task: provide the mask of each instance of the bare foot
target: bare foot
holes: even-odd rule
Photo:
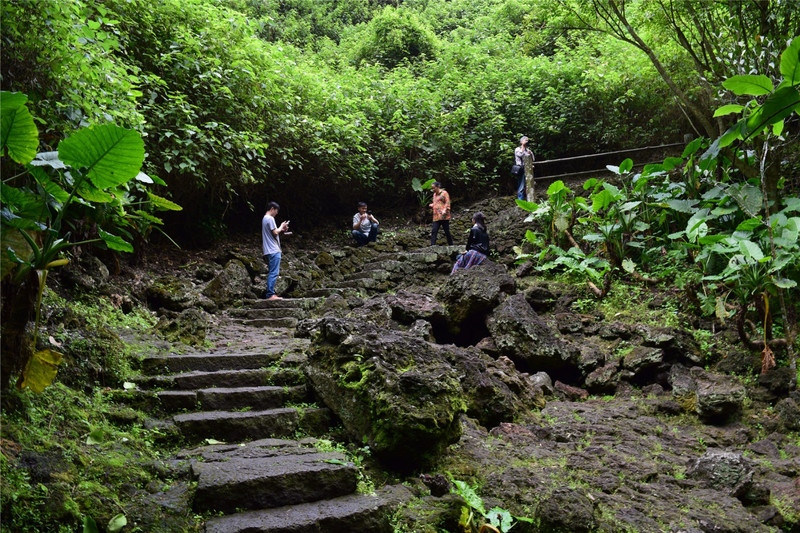
[[[267,300],[282,300],[283,298],[276,295],[270,296],[272,297],[267,298]]]

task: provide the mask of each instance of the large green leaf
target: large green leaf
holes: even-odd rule
[[[120,185],[138,176],[144,157],[144,145],[141,136],[138,132],[111,124],[104,124],[82,129],[60,143],[58,149],[59,159],[75,168],[87,168],[89,180],[100,190]]]
[[[781,121],[800,108],[800,93],[795,87],[783,87],[768,97],[761,106],[756,109],[748,118],[746,124],[746,135],[760,132],[766,125],[774,124]]]
[[[773,86],[771,81],[766,75],[738,75],[727,79],[722,84],[725,88],[733,92],[738,95],[747,95],[758,96],[768,94],[773,91]]]
[[[789,47],[781,54],[780,70],[785,82],[790,85],[796,85],[800,84],[800,37],[796,37],[791,43]]]
[[[2,91],[0,95],[0,138],[3,155],[7,147],[10,158],[21,164],[27,164],[35,157],[38,146],[38,132],[32,116],[26,107],[27,96],[21,93]]]

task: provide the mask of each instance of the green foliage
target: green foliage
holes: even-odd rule
[[[723,112],[743,112],[743,118],[711,144],[699,138],[687,146],[681,158],[668,158],[661,164],[646,165],[640,173],[634,173],[632,160],[624,160],[619,167],[608,167],[617,177],[612,180],[588,180],[583,186],[589,193],[588,199],[571,200],[571,192],[557,181],[548,190],[548,202],[542,206],[518,200],[519,207],[532,213],[528,219],[540,222],[541,234],[528,232],[525,239],[543,250],[537,255],[517,250],[519,261],[537,259],[539,270],[561,269],[595,283],[606,277],[605,288],[597,294],[604,297],[609,284],[606,273],[644,280],[643,272],[668,280],[679,280],[701,311],[724,321],[732,316],[725,304],[730,298],[736,301],[740,338],[751,348],[760,349],[768,358],[773,322],[786,338],[776,345],[791,347],[797,328],[786,302],[795,307],[797,286],[800,279],[800,198],[771,191],[763,162],[769,156],[770,143],[780,143],[784,120],[800,108],[800,66],[800,38],[796,38],[781,56],[780,71],[786,76],[775,87],[767,76],[736,76],[723,86],[742,95],[763,96],[741,107],[724,106]],[[755,147],[760,157],[742,149],[733,160],[724,157],[721,150],[735,141],[743,142],[756,137],[761,144]],[[569,249],[558,239],[572,231],[581,238],[580,246],[572,240]],[[754,165],[761,177],[748,178]],[[752,321],[747,315],[754,306],[757,316]],[[668,256],[672,269],[660,266]]]
[[[497,507],[492,508],[486,511],[483,500],[477,493],[475,488],[464,482],[450,477],[454,488],[451,488],[451,492],[458,494],[463,498],[467,505],[462,510],[461,517],[458,524],[466,530],[478,529],[484,523],[489,524],[503,533],[509,532],[515,524],[515,520],[532,523],[532,519],[525,517],[515,517],[507,510]],[[475,516],[476,511],[479,515]]]
[[[57,152],[34,153],[38,143],[38,131],[27,108],[25,95],[3,91],[0,95],[2,115],[1,151],[19,165],[19,173],[6,180],[0,189],[2,237],[2,258],[0,274],[8,289],[3,296],[6,318],[11,316],[8,306],[16,306],[17,320],[6,320],[3,333],[4,374],[22,371],[21,387],[30,386],[40,390],[51,382],[62,355],[51,350],[36,352],[21,362],[17,354],[28,316],[35,311],[36,319],[35,333],[38,329],[39,311],[48,270],[69,262],[61,256],[67,248],[81,244],[96,243],[110,250],[132,252],[134,246],[109,230],[130,234],[125,228],[138,221],[140,231],[161,221],[141,209],[143,202],[135,199],[136,186],[128,183],[135,179],[144,183],[153,183],[152,179],[140,172],[144,156],[143,142],[140,133],[108,123],[81,129],[60,143]],[[39,286],[37,299],[17,299],[16,295],[32,289],[33,282]],[[72,238],[73,233],[81,233],[88,226],[94,234],[83,240]],[[128,212],[133,206],[140,207],[135,212]]]
[[[109,402],[104,392],[86,393],[57,384],[36,395],[23,391],[11,391],[3,399],[16,405],[15,410],[4,409],[2,433],[5,453],[0,454],[0,474],[4,480],[0,487],[0,503],[3,509],[3,530],[31,533],[58,531],[79,531],[87,521],[85,517],[104,525],[121,524],[120,509],[128,507],[125,494],[115,488],[125,483],[141,492],[156,479],[154,465],[159,459],[154,443],[155,433],[145,429],[139,423],[121,429],[112,423],[112,414],[117,407]],[[18,454],[20,449],[25,451],[25,460]]]
[[[367,24],[364,35],[354,54],[354,58],[357,63],[366,62],[374,62],[390,69],[395,67],[404,61],[430,58],[434,59],[438,45],[436,37],[433,33],[413,12],[397,9],[391,6],[387,6]]]

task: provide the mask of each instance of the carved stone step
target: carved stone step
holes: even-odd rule
[[[261,509],[314,501],[346,495],[355,492],[357,484],[357,469],[340,453],[291,453],[295,450],[287,450],[284,454],[265,457],[231,458],[223,461],[209,462],[197,462],[192,465],[192,471],[198,482],[193,506],[195,511],[219,511],[230,513],[238,509]]]
[[[255,511],[249,511],[211,519],[205,525],[205,533],[338,533],[349,532],[392,533],[392,528],[389,521],[389,513],[402,502],[411,498],[410,490],[402,486],[384,487],[372,495],[354,494],[337,498],[295,505]]]
[[[241,412],[220,411],[200,412],[175,415],[172,420],[187,440],[196,442],[208,438],[229,442],[258,439],[269,437],[284,437],[293,435],[298,429],[312,435],[321,435],[331,427],[332,415],[328,408],[312,408],[308,409],[292,408],[279,408],[266,410]]]

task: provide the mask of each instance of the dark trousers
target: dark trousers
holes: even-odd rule
[[[442,220],[438,221],[433,221],[432,230],[431,241],[431,245],[436,245],[437,235],[440,227],[441,227],[447,239],[448,245],[453,245],[453,240],[449,228],[449,220]]]
[[[359,247],[364,245],[368,242],[376,242],[378,231],[378,225],[373,224],[368,235],[366,235],[360,231],[354,230],[352,231],[352,235],[356,242],[356,246]]]

